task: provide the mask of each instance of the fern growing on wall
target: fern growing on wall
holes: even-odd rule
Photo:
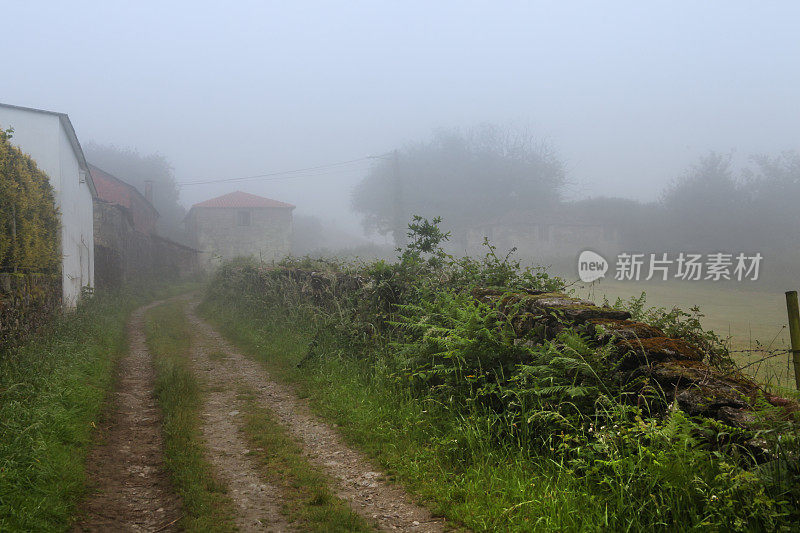
[[[0,272],[33,272],[55,274],[60,270],[61,258],[59,239],[60,222],[52,187],[46,174],[40,170],[32,159],[10,143],[14,130],[0,130]]]

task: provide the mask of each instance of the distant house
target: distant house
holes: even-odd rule
[[[474,256],[483,256],[487,251],[483,245],[484,239],[488,239],[489,243],[497,247],[498,251],[504,253],[512,248],[516,248],[518,257],[535,260],[574,259],[584,250],[591,250],[604,253],[614,253],[620,248],[620,238],[618,230],[613,226],[600,223],[577,210],[565,206],[561,209],[551,209],[539,211],[512,211],[484,224],[477,225],[466,233],[467,254]]]
[[[167,277],[177,278],[195,274],[198,265],[197,250],[156,235],[156,224],[159,214],[152,204],[152,187],[146,187],[144,196],[138,189],[119,178],[93,165],[88,165],[97,190],[94,206],[94,230],[95,270],[97,286],[103,288],[116,287],[126,282],[153,276],[163,279]]]
[[[185,218],[188,235],[195,247],[205,253],[202,261],[205,268],[212,268],[221,261],[240,256],[249,256],[267,261],[278,260],[288,255],[291,249],[292,215],[295,206],[290,204],[251,194],[238,191],[193,205]]]
[[[62,279],[62,302],[67,307],[74,307],[84,287],[94,287],[93,214],[92,199],[96,192],[85,158],[69,117],[64,113],[14,106],[0,103],[0,127],[14,129],[11,142],[32,158],[40,169],[49,176],[61,217]]]

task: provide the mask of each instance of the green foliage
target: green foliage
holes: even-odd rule
[[[431,222],[418,215],[414,215],[411,222],[408,226],[409,230],[408,235],[409,241],[405,249],[398,248],[401,264],[415,266],[424,264],[431,269],[441,268],[449,257],[441,248],[441,244],[449,239],[450,233],[442,232],[439,226],[442,217],[435,217]]]
[[[708,420],[694,420],[664,400],[658,391],[648,392],[621,380],[611,345],[597,345],[570,324],[555,324],[558,334],[543,338],[535,328],[521,336],[513,325],[525,316],[523,307],[507,306],[503,312],[472,297],[471,289],[478,287],[520,293],[563,289],[563,282],[539,270],[522,269],[509,255],[500,257],[490,244],[483,260],[455,260],[442,252],[440,245],[448,236],[438,229],[439,219],[413,218],[408,245],[396,263],[376,262],[365,266],[337,265],[309,282],[293,270],[260,270],[257,265],[240,263],[224,267],[211,281],[206,306],[232,319],[225,326],[255,351],[303,368],[295,379],[313,385],[311,391],[322,403],[337,401],[336,419],[348,424],[360,442],[382,441],[385,431],[420,455],[406,459],[387,441],[376,451],[404,474],[424,486],[448,512],[450,517],[477,529],[530,530],[538,510],[543,529],[672,530],[692,529],[769,530],[784,528],[800,518],[800,462],[788,443],[797,443],[797,428],[765,423],[763,433],[739,430]],[[643,297],[615,305],[630,310],[637,318],[725,357],[723,341],[700,327],[700,310],[646,310]],[[526,490],[514,488],[527,474],[526,486],[549,487],[556,503],[545,503]],[[560,515],[568,502],[603,512],[581,515],[590,525]],[[455,483],[492,492],[492,498],[443,490],[443,485]],[[763,442],[772,467],[766,469],[753,451],[754,438]],[[337,284],[348,278],[362,280],[352,291],[340,291]],[[426,475],[418,461],[437,476]],[[486,489],[497,481],[503,489]],[[294,359],[278,354],[289,349]],[[505,461],[514,468],[499,467]]]
[[[596,381],[587,384],[584,391],[569,390],[558,368],[578,367],[577,375],[591,376],[579,363],[588,353],[580,337],[570,333],[546,349],[554,355],[543,355],[520,377],[518,389],[525,406],[515,408],[531,417],[526,432],[510,433],[522,415],[504,420],[501,414],[465,407],[469,398],[441,395],[441,390],[409,389],[410,377],[399,378],[392,347],[375,346],[369,359],[351,357],[333,336],[320,346],[320,357],[298,369],[295,364],[304,357],[316,319],[267,307],[255,313],[240,306],[241,300],[208,299],[203,307],[229,337],[264,361],[274,375],[291,380],[300,394],[309,396],[317,410],[337,423],[351,441],[357,443],[399,479],[455,523],[477,531],[586,530],[786,530],[796,518],[797,494],[791,494],[795,474],[783,468],[783,485],[764,481],[776,477],[740,467],[735,448],[722,452],[703,442],[711,428],[695,423],[677,410],[663,420],[644,418],[636,408],[599,399],[595,418],[569,412],[575,398],[601,398],[606,386]],[[567,351],[567,345],[574,350],[572,362],[554,361],[552,368],[538,368]],[[561,381],[548,389],[549,376]],[[722,439],[726,430],[721,424],[716,430]],[[553,402],[561,394],[564,402]]]
[[[0,271],[38,272],[52,274],[59,272],[61,261],[59,233],[60,222],[48,176],[38,168],[33,160],[11,144],[13,130],[4,130],[0,130]]]
[[[482,260],[476,260],[470,257],[463,257],[454,262],[450,280],[451,286],[471,288],[478,287],[502,289],[507,291],[522,290],[539,290],[548,292],[564,290],[564,280],[556,276],[551,276],[543,266],[522,266],[520,261],[512,257],[517,249],[513,248],[504,256],[498,256],[496,247],[485,238],[483,243],[488,251]]]

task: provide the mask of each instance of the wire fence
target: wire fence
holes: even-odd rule
[[[768,386],[792,387],[794,382],[793,350],[785,348],[768,348],[756,347],[744,349],[730,350],[728,352],[734,362],[737,370]],[[780,358],[785,358],[785,362]]]

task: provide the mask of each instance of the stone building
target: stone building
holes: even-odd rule
[[[138,189],[119,178],[90,164],[89,170],[97,191],[94,201],[94,248],[96,285],[100,288],[118,287],[126,282],[150,278],[173,279],[190,276],[198,271],[198,254],[197,250],[157,235],[156,226],[159,214],[152,204],[152,188],[148,187],[143,195]]]
[[[620,250],[620,238],[618,230],[612,226],[600,223],[576,209],[564,205],[563,209],[553,209],[536,212],[509,212],[487,223],[475,226],[468,231],[466,237],[466,250],[468,255],[481,256],[487,252],[483,244],[485,238],[501,252],[505,253],[512,248],[516,248],[517,256],[523,259],[541,262],[556,262],[567,260],[571,265],[583,250],[591,250],[606,254],[614,254]]]
[[[201,262],[204,268],[211,270],[223,261],[239,256],[247,256],[266,261],[280,260],[291,253],[292,212],[296,206],[290,204],[247,193],[237,191],[222,196],[210,199],[192,206],[185,219],[188,235],[192,244],[202,252]]]
[[[119,178],[89,163],[90,174],[97,190],[97,195],[95,199],[95,206],[98,202],[104,202],[125,208],[130,215],[132,224],[135,230],[146,235],[156,234],[156,224],[159,217],[159,213],[152,204],[152,198],[146,195],[151,194],[152,188],[143,195],[138,189]]]

